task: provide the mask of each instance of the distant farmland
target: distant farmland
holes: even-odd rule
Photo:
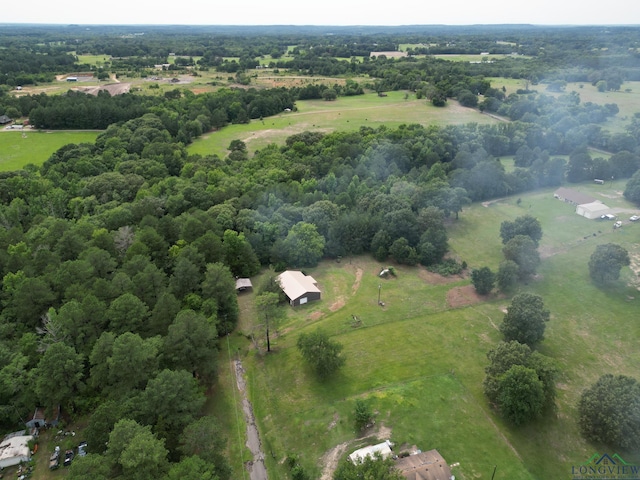
[[[28,164],[41,165],[57,150],[62,146],[73,143],[93,143],[100,132],[96,131],[88,132],[73,132],[69,131],[45,132],[26,130],[22,131],[0,131],[0,171],[10,171],[19,169]]]

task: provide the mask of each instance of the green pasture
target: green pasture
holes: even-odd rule
[[[10,171],[20,169],[29,164],[41,165],[57,150],[62,146],[73,143],[93,143],[100,132],[94,131],[66,131],[46,132],[30,130],[21,131],[0,131],[0,171]]]
[[[380,279],[377,275],[383,265],[367,257],[345,258],[339,263],[330,260],[309,271],[320,284],[323,300],[287,312],[287,317],[278,327],[279,335],[272,340],[273,353],[265,354],[262,337],[259,352],[246,337],[262,333],[250,304],[253,294],[241,297],[243,311],[239,331],[232,338],[232,351],[242,357],[271,476],[284,478],[282,459],[296,453],[312,478],[318,478],[324,464],[323,455],[344,443],[344,454],[387,435],[397,444],[425,449],[437,448],[449,463],[459,462],[453,473],[461,479],[490,479],[496,466],[495,479],[571,479],[571,466],[584,462],[596,451],[607,451],[605,446],[588,444],[580,437],[576,422],[576,403],[582,391],[605,373],[637,375],[640,364],[636,341],[640,334],[637,312],[640,305],[637,276],[630,267],[623,269],[620,281],[609,289],[594,288],[588,276],[588,258],[599,243],[618,242],[630,251],[636,271],[640,264],[640,225],[626,221],[621,229],[613,231],[611,222],[590,220],[577,216],[572,206],[553,198],[553,188],[529,194],[470,206],[448,224],[452,255],[468,262],[471,269],[487,265],[495,271],[502,258],[499,231],[501,222],[529,213],[541,221],[544,234],[540,247],[542,262],[536,277],[520,289],[541,294],[552,315],[540,351],[556,360],[559,369],[557,409],[535,423],[518,429],[503,422],[487,403],[481,390],[487,351],[501,339],[498,328],[510,299],[500,294],[462,304],[451,305],[449,296],[471,284],[465,275],[442,279],[420,267],[397,266],[398,278]],[[299,334],[320,327],[343,345],[347,363],[336,376],[322,384],[305,368],[294,344]],[[625,219],[637,209],[621,197],[622,181],[604,185],[584,184],[571,187],[590,194],[623,213],[619,217]],[[359,440],[351,421],[356,398],[366,400],[376,412],[376,425]],[[624,451],[626,461],[635,461],[633,454]],[[385,306],[377,306],[378,293]]]
[[[189,153],[205,155],[216,154],[222,158],[226,156],[229,143],[234,139],[239,139],[245,142],[252,153],[272,143],[283,144],[287,137],[305,131],[314,131],[355,130],[363,126],[375,128],[384,124],[392,128],[400,125],[417,123],[427,125],[463,124],[468,122],[485,123],[496,123],[496,120],[476,110],[462,107],[455,101],[449,101],[447,106],[443,108],[434,107],[425,100],[417,100],[414,95],[403,92],[389,92],[387,97],[380,97],[373,93],[351,97],[342,97],[332,102],[320,100],[296,101],[297,111],[281,114],[261,120],[253,120],[248,124],[227,126],[220,130],[203,136],[188,147]]]
[[[627,81],[622,84],[620,91],[599,92],[596,87],[587,82],[568,82],[563,93],[547,91],[547,84],[529,85],[529,89],[537,91],[541,94],[557,97],[563,94],[574,92],[578,93],[582,103],[591,102],[600,105],[611,103],[617,104],[619,108],[619,114],[603,124],[603,128],[614,132],[623,132],[625,127],[640,109],[640,82],[634,81]],[[508,95],[526,87],[525,80],[497,77],[488,78],[491,83],[492,87],[500,89],[504,86]]]
[[[111,56],[106,54],[94,55],[87,55],[83,54],[81,55],[76,55],[79,64],[92,65],[98,66],[98,67],[102,66],[106,63],[111,63]]]
[[[503,59],[507,57],[517,59],[525,59],[530,57],[522,56],[523,55],[514,56],[506,54],[489,54],[485,55],[475,54],[440,54],[436,55],[433,55],[433,57],[455,62],[487,62],[498,59]]]

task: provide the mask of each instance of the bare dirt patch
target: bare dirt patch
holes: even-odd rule
[[[309,317],[312,320],[319,320],[323,315],[323,313],[319,311],[314,311],[316,312],[312,312]]]
[[[97,95],[101,91],[108,91],[112,96],[124,94],[129,92],[131,88],[131,83],[113,83],[115,84],[110,84],[95,86],[74,88],[73,90],[81,91],[81,92],[93,95]]]
[[[359,289],[363,274],[363,270],[362,269],[358,267],[356,270],[356,278],[354,283],[352,287],[352,294],[355,295]]]
[[[473,285],[465,285],[467,286],[454,287],[447,292],[447,302],[450,307],[454,308],[477,304],[485,301],[486,297],[478,294]]]
[[[345,303],[345,300],[341,298],[342,299],[340,299],[332,304],[329,308],[330,311],[334,312],[338,310],[343,307],[344,307]]]

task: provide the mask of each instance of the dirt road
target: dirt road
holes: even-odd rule
[[[240,360],[235,360],[235,370],[237,386],[242,398],[243,410],[247,427],[247,440],[246,445],[253,455],[253,460],[247,463],[247,468],[251,480],[268,480],[266,469],[264,462],[264,454],[261,449],[261,444],[256,424],[252,406],[247,397],[246,388],[246,383],[244,377],[244,370]]]

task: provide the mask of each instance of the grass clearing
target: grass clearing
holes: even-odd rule
[[[96,131],[79,132],[75,131],[65,131],[47,132],[31,130],[21,131],[0,131],[0,171],[9,171],[21,169],[28,164],[41,165],[57,150],[66,144],[93,143],[100,132]]]
[[[640,359],[635,340],[640,336],[637,314],[640,298],[634,271],[624,268],[620,282],[608,289],[598,289],[589,281],[587,261],[598,243],[621,243],[635,259],[640,258],[640,226],[629,222],[614,232],[609,222],[585,219],[574,214],[574,207],[553,198],[553,188],[517,197],[510,197],[468,207],[448,225],[452,253],[474,268],[486,265],[495,270],[502,258],[499,234],[500,223],[528,213],[540,219],[544,233],[540,248],[543,260],[537,276],[521,289],[542,295],[552,314],[540,351],[555,359],[559,367],[557,410],[531,425],[517,429],[505,423],[488,405],[482,391],[486,354],[501,338],[498,328],[510,299],[496,293],[468,306],[455,307],[448,300],[452,289],[469,287],[468,277],[443,278],[419,268],[397,266],[398,277],[386,280],[376,276],[383,265],[366,256],[325,262],[307,271],[319,281],[324,299],[289,311],[270,354],[258,353],[246,341],[242,353],[270,474],[276,478],[284,477],[282,459],[296,453],[312,478],[319,478],[326,453],[342,445],[346,454],[366,443],[353,429],[352,414],[356,398],[365,399],[377,413],[375,426],[365,436],[375,437],[381,426],[391,431],[391,441],[424,449],[437,448],[449,463],[460,462],[453,472],[459,479],[490,479],[496,465],[495,479],[568,478],[572,468],[606,447],[587,444],[578,433],[576,404],[582,391],[605,373],[637,375]],[[320,327],[343,345],[347,363],[339,373],[324,383],[317,381],[303,364],[295,346],[298,334]],[[582,184],[571,187],[602,199],[612,208],[634,209],[621,195],[624,181],[604,185]],[[634,454],[624,453],[626,461],[635,461]],[[385,306],[377,306],[378,291]]]
[[[455,101],[451,100],[445,108],[434,107],[425,100],[417,100],[414,95],[403,92],[389,92],[387,97],[380,97],[374,93],[351,97],[341,97],[336,101],[310,100],[296,102],[297,112],[283,113],[261,120],[253,120],[248,124],[227,126],[221,130],[204,135],[188,147],[189,153],[205,155],[216,154],[222,158],[226,156],[229,143],[234,139],[240,139],[246,143],[251,153],[273,143],[283,144],[287,137],[305,131],[316,131],[331,132],[337,130],[356,130],[363,126],[375,128],[384,125],[394,128],[402,124],[443,125],[473,122],[480,123],[496,123],[496,120],[473,109],[462,107]]]

